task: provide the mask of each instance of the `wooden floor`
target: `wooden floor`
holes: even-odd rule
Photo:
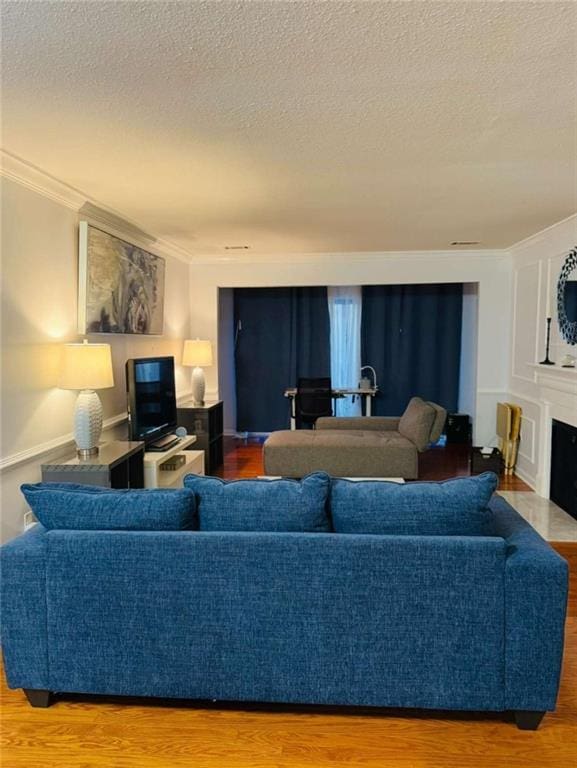
[[[557,712],[547,715],[537,732],[521,732],[503,714],[481,714],[429,713],[392,710],[376,713],[309,711],[271,711],[196,708],[191,704],[89,697],[65,697],[46,710],[30,709],[21,691],[3,690],[1,768],[272,768],[447,768],[569,768],[577,763],[577,617],[568,619],[563,677]]]
[[[360,712],[296,711],[289,708],[273,711],[226,708],[199,708],[185,702],[166,702],[89,697],[63,697],[47,710],[31,709],[21,691],[9,691],[2,682],[2,737],[0,759],[1,768],[276,768],[454,768],[565,768],[577,764],[577,614],[573,611],[567,622],[565,659],[558,708],[555,714],[547,715],[538,732],[521,732],[503,715],[407,712],[403,711]],[[261,444],[230,441],[222,474],[227,477],[249,477],[262,474]],[[429,456],[421,470],[426,479],[441,479],[452,474],[467,474],[458,451],[446,451],[442,454]],[[523,490],[520,480],[512,479],[503,484],[507,488]]]

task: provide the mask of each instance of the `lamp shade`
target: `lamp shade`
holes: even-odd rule
[[[92,390],[114,387],[111,351],[110,344],[90,344],[85,341],[84,343],[72,343],[63,345],[59,387],[63,389],[82,390]]]
[[[182,361],[182,366],[207,367],[213,365],[212,348],[211,341],[195,339],[197,340],[185,340]]]

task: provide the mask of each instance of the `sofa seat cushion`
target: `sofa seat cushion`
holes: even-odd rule
[[[475,477],[454,479],[441,482],[419,482],[402,485],[394,483],[364,481],[356,482],[340,479],[333,479],[331,493],[331,511],[334,528],[337,533],[403,535],[487,535],[491,528],[492,513],[487,506],[497,486],[498,479],[494,473],[488,472]]]
[[[279,431],[271,434],[264,445],[264,465],[266,474],[294,477],[301,477],[312,471],[324,471],[333,476],[364,477],[399,477],[410,478],[417,477],[417,452],[412,442],[393,430],[324,430],[311,430]]]
[[[300,481],[285,479],[276,480],[256,479],[246,479],[227,481],[217,478],[194,475],[187,475],[184,480],[185,487],[194,492],[197,503],[200,531],[327,532],[331,530],[327,508],[330,489],[330,477],[324,473],[312,473]]]
[[[405,411],[400,420],[398,428],[399,433],[413,442],[419,452],[426,450],[430,443],[432,430],[437,418],[437,412],[435,408],[418,397],[413,397],[410,401]]]
[[[116,490],[95,486],[66,483],[39,483],[22,485],[21,489],[32,511],[41,524],[47,529],[98,530],[151,530],[155,531],[191,529],[196,527],[196,507],[194,493],[187,489],[171,490],[158,489]]]
[[[268,440],[273,444],[279,440],[279,435],[283,435],[282,443],[288,447],[293,446],[297,451],[302,446],[313,446],[330,448],[335,447],[339,449],[345,448],[361,448],[365,449],[369,447],[379,448],[395,444],[406,444],[410,442],[397,431],[391,430],[330,430],[298,430],[272,433]]]

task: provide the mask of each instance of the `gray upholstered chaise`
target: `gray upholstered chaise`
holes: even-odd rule
[[[418,453],[424,451],[439,439],[446,419],[446,411],[441,406],[413,397],[401,418],[377,417],[326,417],[317,419],[317,430],[280,431],[272,433],[264,444],[264,470],[267,475],[299,478],[315,470],[323,470],[334,476],[357,477],[401,477],[405,479],[418,479]]]

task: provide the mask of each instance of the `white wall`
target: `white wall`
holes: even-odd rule
[[[2,541],[21,532],[25,505],[18,489],[21,482],[34,482],[40,480],[40,464],[72,448],[72,416],[76,393],[56,388],[60,350],[62,342],[79,340],[76,331],[78,235],[78,214],[74,209],[12,180],[1,178],[2,207],[2,427],[1,431],[2,507]],[[127,358],[154,354],[181,356],[182,342],[190,333],[189,265],[141,242],[141,245],[166,257],[165,324],[163,337],[109,336],[88,336],[90,341],[103,340],[111,344],[116,387],[101,391],[105,419],[115,430],[107,435],[126,435],[124,364]],[[177,395],[189,391],[190,371],[177,366]]]
[[[191,268],[192,282],[192,323],[194,334],[211,340],[218,346],[218,289],[224,287],[262,287],[269,286],[440,283],[461,282],[478,284],[478,320],[479,334],[476,356],[477,381],[475,403],[475,441],[479,444],[489,443],[494,437],[496,403],[506,397],[509,345],[510,281],[511,277],[510,260],[506,252],[463,252],[291,255],[276,259],[256,258],[243,258],[233,261],[194,263]],[[217,396],[219,383],[218,365],[207,371],[207,389],[212,396]],[[469,315],[471,322],[474,309],[471,305]]]
[[[521,438],[517,466],[518,474],[541,493],[547,495],[549,466],[547,453],[543,449],[548,442],[547,425],[543,418],[547,404],[536,378],[539,372],[530,365],[542,360],[545,356],[546,318],[553,317],[551,336],[551,360],[558,362],[567,353],[577,356],[577,347],[566,344],[560,337],[557,320],[556,297],[557,281],[565,256],[577,243],[577,214],[511,247],[513,273],[511,350],[509,376],[510,399],[523,407]],[[564,375],[561,370],[545,369],[553,375]],[[577,419],[577,405],[572,402],[567,408],[574,408]]]

